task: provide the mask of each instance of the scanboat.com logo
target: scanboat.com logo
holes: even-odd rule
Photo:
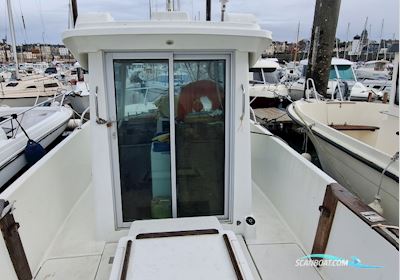
[[[331,255],[325,254],[313,254],[302,257],[296,260],[296,267],[315,266],[341,267],[353,267],[362,269],[366,269],[383,268],[383,266],[380,266],[363,264],[359,258],[352,256],[350,260],[343,258]]]

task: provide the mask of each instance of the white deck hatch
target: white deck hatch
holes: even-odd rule
[[[139,233],[133,228],[141,226],[141,221],[132,223],[132,231],[139,234],[122,238],[119,242],[114,261],[113,268],[110,279],[139,279],[143,280],[158,279],[169,279],[173,280],[188,279],[254,279],[235,234],[231,232],[215,228],[191,230],[184,230],[196,224],[198,219],[200,219],[200,223],[215,225],[217,221],[214,217],[206,220],[200,218],[189,218],[174,224],[174,220],[168,220],[168,228],[176,230],[162,232],[165,227],[165,221],[145,221],[145,227],[154,229],[158,227],[159,231],[148,233]],[[171,227],[171,223],[175,225]]]

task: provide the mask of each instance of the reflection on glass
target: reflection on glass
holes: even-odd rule
[[[138,219],[163,218],[171,217],[171,183],[169,121],[168,74],[168,60],[114,60],[115,86],[117,116],[119,160],[121,188],[122,211],[123,221],[128,222]]]
[[[336,71],[334,67],[335,66],[331,66],[329,74],[329,78],[330,80],[334,80],[338,78],[337,77]]]
[[[188,61],[174,61],[174,94],[176,102],[175,118],[176,138],[177,213],[179,217],[214,215],[224,215],[224,184],[225,150],[225,60],[188,60]]]

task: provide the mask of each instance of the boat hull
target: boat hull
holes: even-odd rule
[[[329,107],[324,107],[324,103],[312,103],[299,101],[288,107],[287,111],[289,116],[300,126],[304,126],[305,122],[309,125],[312,132],[309,136],[316,149],[323,170],[338,182],[356,195],[367,204],[373,202],[378,191],[380,183],[382,170],[391,162],[390,151],[384,153],[377,150],[371,146],[363,143],[318,121],[317,115],[325,116]],[[394,162],[385,173],[382,180],[382,186],[379,194],[381,198],[381,204],[384,212],[383,215],[388,221],[388,223],[398,225],[399,213],[399,189],[398,162]],[[376,105],[362,102],[358,103],[351,103],[329,104],[330,112],[336,112],[341,109],[339,116],[343,117],[354,112],[366,111],[370,110],[368,117],[376,118],[381,116],[381,122],[376,122],[381,128],[381,133],[388,131],[392,131],[396,126],[396,121],[395,117],[387,115],[380,115],[380,111],[388,109],[382,105]],[[340,119],[335,119],[335,115],[331,113],[328,117],[330,122],[340,123]],[[387,146],[387,141],[392,141],[392,133],[386,133],[385,142]],[[310,117],[311,107],[316,116]],[[379,114],[373,114],[376,110]],[[374,106],[372,109],[367,106]],[[380,141],[382,141],[382,135]]]
[[[321,135],[317,135],[318,139],[318,144],[313,139],[312,141],[317,151],[320,162],[324,171],[345,187],[357,195],[367,204],[373,202],[378,189],[381,176],[381,172],[349,154],[341,147],[332,143],[327,139]],[[392,176],[384,175],[382,186],[380,193],[382,207],[384,211],[383,216],[392,224],[398,225],[399,213],[399,192],[398,182]]]

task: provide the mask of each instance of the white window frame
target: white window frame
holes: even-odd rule
[[[196,60],[225,60],[225,103],[224,107],[225,111],[225,142],[224,195],[224,214],[215,216],[222,221],[231,221],[232,217],[232,209],[230,209],[233,189],[233,180],[231,171],[233,167],[230,156],[233,145],[233,135],[234,131],[231,117],[234,100],[232,89],[233,78],[232,65],[233,53],[227,52],[222,53],[208,52],[198,52],[194,53],[182,52],[163,52],[117,53],[111,52],[105,54],[106,62],[105,66],[107,90],[108,111],[110,115],[109,118],[115,125],[117,119],[116,112],[115,86],[113,60],[168,60],[169,64],[168,74],[169,76],[169,106],[170,112],[175,112],[174,91],[174,61],[185,60],[195,61]],[[131,222],[123,222],[121,187],[118,145],[118,135],[117,126],[113,125],[109,131],[109,136],[111,148],[112,162],[112,171],[113,181],[115,228],[116,230],[130,227]],[[171,189],[172,217],[177,218],[176,166],[175,119],[174,114],[170,114],[171,159]]]

